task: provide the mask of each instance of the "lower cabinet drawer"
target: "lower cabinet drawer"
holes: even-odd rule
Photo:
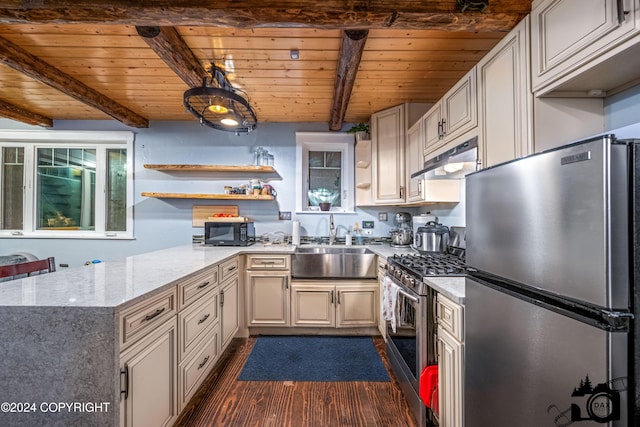
[[[235,257],[222,263],[219,268],[220,274],[220,283],[225,282],[234,275],[237,275],[239,270],[239,257]]]
[[[202,383],[215,364],[220,355],[219,344],[220,339],[219,334],[219,324],[216,324],[203,341],[199,342],[193,352],[189,353],[179,366],[178,378],[179,390],[178,396],[181,410],[194,394]]]
[[[181,310],[191,303],[198,300],[201,296],[219,284],[219,276],[218,265],[215,265],[206,269],[202,272],[184,281],[178,285],[178,289],[179,309]]]
[[[463,307],[460,305],[448,299],[441,294],[437,295],[437,314],[438,324],[445,330],[452,334],[458,341],[463,342]]]
[[[202,335],[208,333],[211,327],[219,321],[219,296],[218,289],[216,286],[212,291],[207,294],[202,296],[199,301],[189,306],[178,314],[179,336],[179,360],[182,360],[185,354],[191,351],[199,341]]]
[[[176,314],[176,292],[175,287],[171,289],[123,310],[119,316],[119,324],[120,346],[121,350],[127,347],[140,338],[145,336],[157,326],[161,325],[168,319]]]
[[[246,260],[246,270],[285,270],[289,269],[289,264],[290,256],[287,254],[248,254]]]

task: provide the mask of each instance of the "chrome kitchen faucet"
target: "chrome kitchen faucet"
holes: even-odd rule
[[[329,244],[332,245],[334,244],[336,237],[337,231],[334,222],[333,216],[334,215],[330,214],[329,223],[329,231],[330,235]]]

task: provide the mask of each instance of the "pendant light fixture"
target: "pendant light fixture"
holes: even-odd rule
[[[247,94],[243,91],[232,86],[223,70],[211,63],[210,76],[204,76],[202,86],[190,89],[184,92],[183,101],[185,108],[198,119],[200,123],[218,130],[240,133],[252,132],[257,127],[257,118],[249,103]]]

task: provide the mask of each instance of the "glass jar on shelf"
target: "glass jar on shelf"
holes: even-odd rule
[[[266,160],[265,157],[267,154],[267,150],[262,147],[263,146],[258,146],[254,152],[254,164],[257,166],[261,166],[265,165]]]

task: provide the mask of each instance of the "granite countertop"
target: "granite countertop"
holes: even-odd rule
[[[175,285],[179,280],[195,274],[202,269],[221,262],[236,255],[247,253],[293,253],[296,247],[292,245],[269,245],[257,244],[247,247],[206,247],[199,244],[189,244],[128,257],[121,260],[109,261],[76,268],[64,269],[52,273],[4,282],[0,288],[0,306],[83,307],[110,307],[117,310],[146,298],[156,293]],[[464,279],[461,288],[458,283],[460,278],[433,278],[434,288],[459,302],[464,299]],[[411,249],[391,247],[387,244],[372,244],[367,247],[379,256],[387,257],[399,253],[410,253]]]
[[[456,303],[464,305],[465,301],[465,276],[456,276],[454,277],[432,277],[423,279],[423,282]]]
[[[163,290],[175,285],[177,281],[193,274],[204,268],[245,252],[258,253],[262,252],[279,253],[294,251],[291,246],[272,246],[254,245],[248,248],[238,247],[208,247],[190,244],[127,257],[121,260],[109,261],[76,268],[61,269],[53,273],[19,279],[3,283],[0,287],[0,306],[105,307],[119,308],[126,303],[134,303],[147,297],[153,292]]]

